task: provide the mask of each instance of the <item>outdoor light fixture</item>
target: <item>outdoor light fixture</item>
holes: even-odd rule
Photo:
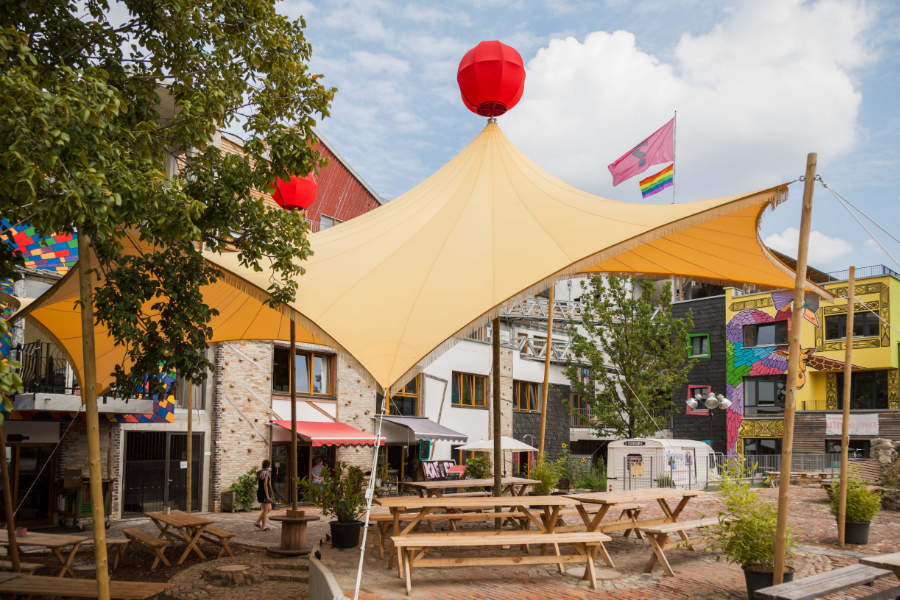
[[[706,396],[698,390],[693,397],[688,399],[685,403],[692,409],[697,409],[702,405],[708,410],[709,418],[709,438],[710,446],[712,446],[712,432],[713,426],[712,411],[716,409],[724,410],[730,407],[732,403],[728,398],[721,394],[716,394],[711,391]]]

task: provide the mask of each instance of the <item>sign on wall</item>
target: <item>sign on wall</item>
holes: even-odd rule
[[[849,435],[877,436],[879,433],[879,427],[878,414],[851,414],[849,424]],[[826,415],[826,435],[842,435],[842,414],[827,413]]]

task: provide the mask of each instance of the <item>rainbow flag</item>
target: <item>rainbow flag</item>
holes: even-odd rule
[[[639,184],[643,198],[646,198],[674,185],[674,163],[659,172],[640,181]]]

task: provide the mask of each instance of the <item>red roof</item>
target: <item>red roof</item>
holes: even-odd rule
[[[370,446],[375,445],[375,435],[361,431],[349,425],[337,422],[323,422],[297,421],[296,425],[298,437],[304,442],[309,443],[313,446],[366,445]],[[291,422],[287,420],[274,420],[274,423],[288,430],[291,430]]]

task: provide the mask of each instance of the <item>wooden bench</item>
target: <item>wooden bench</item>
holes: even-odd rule
[[[427,513],[421,520],[431,526],[432,522],[438,520],[448,520],[452,530],[456,531],[456,522],[476,522],[497,519],[497,513],[489,512],[458,512],[454,513]],[[369,521],[377,524],[379,535],[379,543],[380,557],[384,558],[388,537],[388,533],[393,524],[393,516],[389,514],[371,514]],[[527,514],[515,511],[499,513],[503,519],[518,519],[524,528],[523,521],[527,519]],[[419,515],[418,511],[409,513],[401,513],[399,522],[410,522]]]
[[[161,560],[165,566],[172,566],[164,554],[165,547],[169,546],[169,541],[155,537],[151,534],[143,530],[135,528],[123,529],[122,532],[128,539],[132,545],[150,550],[155,555],[155,559],[151,567],[151,572],[155,569]]]
[[[231,538],[235,537],[235,534],[226,530],[210,525],[205,528],[201,537],[206,540],[219,544],[221,548],[216,558],[221,558],[223,555],[234,556],[230,547],[230,542]]]
[[[891,575],[890,571],[860,564],[855,564],[789,582],[756,590],[755,597],[760,600],[805,600],[822,597],[828,594],[864,584],[870,584],[878,579]],[[872,600],[883,598],[895,598],[900,591],[900,587],[892,590],[887,590],[865,597]]]
[[[40,568],[47,566],[47,564],[35,562],[25,562],[20,560],[19,564],[20,572],[30,574]],[[13,571],[13,566],[12,561],[8,560],[0,560],[0,571]]]
[[[625,503],[612,506],[612,510],[620,510],[618,521],[625,517],[635,523],[645,505],[641,503]],[[560,512],[560,523],[565,523],[565,519],[575,517],[575,524],[558,526],[555,531],[578,531],[586,529],[583,519],[578,511],[565,510]],[[627,538],[633,530],[638,539],[644,539],[639,529],[634,528],[625,530],[623,535]],[[589,508],[585,506],[587,515],[594,515],[599,512],[599,508]]]
[[[63,584],[58,577],[27,575],[15,573],[5,573],[0,580],[0,596],[6,597],[13,596],[54,597],[97,598],[97,583],[95,579],[67,579]],[[166,583],[118,581],[110,580],[110,598],[118,600],[144,600],[156,597],[166,591],[171,585]]]
[[[405,577],[407,593],[411,593],[411,569],[418,567],[451,567],[542,564],[559,564],[560,573],[564,571],[563,563],[584,562],[593,588],[597,589],[593,549],[597,548],[610,567],[615,567],[603,544],[612,538],[600,532],[586,532],[544,533],[524,531],[485,531],[479,535],[451,533],[399,535],[391,538],[397,550],[398,565],[402,567]],[[425,558],[426,553],[435,548],[528,545],[553,544],[555,555],[518,555],[463,557],[441,557]],[[573,544],[576,554],[562,554],[559,550],[559,544]]]
[[[651,573],[657,561],[661,564],[667,576],[674,576],[674,573],[664,551],[675,546],[679,542],[672,542],[668,539],[671,534],[678,534],[682,541],[689,549],[693,549],[687,536],[686,531],[715,525],[719,523],[719,517],[706,518],[688,521],[680,521],[658,525],[638,527],[652,547],[653,553],[645,568],[645,572]]]

